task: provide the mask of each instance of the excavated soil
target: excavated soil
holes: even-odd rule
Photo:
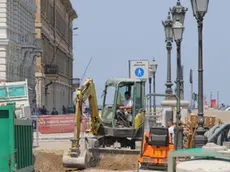
[[[137,169],[138,165],[137,155],[125,155],[119,154],[121,155],[112,155],[108,156],[108,155],[101,158],[101,160],[97,168],[100,169],[117,170],[133,170]]]
[[[62,166],[62,156],[55,153],[49,153],[41,151],[37,151],[35,155],[35,165],[34,163],[35,168],[35,172],[64,172],[65,170]]]
[[[62,167],[62,151],[57,151],[53,152],[49,150],[39,150],[34,153],[35,155],[35,172],[66,172],[69,170]],[[99,169],[114,170],[135,170],[137,167],[137,155],[108,155],[101,157],[101,160],[98,165],[95,169]],[[71,170],[74,171],[78,171],[76,168],[75,170]]]

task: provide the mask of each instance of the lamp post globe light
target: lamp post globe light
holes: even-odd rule
[[[165,34],[165,38],[167,54],[167,80],[165,86],[166,84],[166,89],[165,93],[167,94],[171,94],[173,93],[172,89],[173,83],[171,81],[171,54],[173,38],[173,30],[172,32],[173,20],[171,18],[170,12],[168,12],[168,16],[166,20],[164,21],[162,21],[163,27],[164,25]],[[170,97],[166,97],[166,99],[172,98]]]
[[[193,12],[194,17],[196,17],[196,19],[203,19],[208,10],[209,0],[190,0],[191,2],[191,4]]]
[[[180,24],[181,22],[183,26],[184,24],[185,16],[188,9],[189,8],[184,8],[186,7],[182,6],[180,0],[178,0],[176,6],[174,6],[174,7],[170,9],[172,15],[173,21],[175,21],[179,20]]]
[[[157,66],[158,66],[154,58],[151,64],[150,62],[150,68],[152,69],[153,83],[153,94],[157,93],[156,92],[155,86],[156,88],[155,81],[155,75],[157,71]],[[153,111],[155,116],[156,114],[156,98],[154,95],[153,100],[153,106],[154,110]]]
[[[173,29],[172,27],[174,39],[177,45],[179,45],[181,42],[183,37],[184,27],[182,23],[178,20],[177,19],[173,25]]]
[[[209,0],[191,0],[191,4],[193,12],[193,14],[197,21],[198,29],[198,103],[198,126],[194,140],[194,146],[197,147],[201,147],[205,144],[207,143],[207,139],[204,135],[205,131],[204,126],[204,111],[203,92],[203,32],[203,21],[204,17],[208,10]]]
[[[172,42],[173,40],[173,30],[172,32],[173,20],[171,19],[171,15],[169,11],[168,14],[168,15],[166,20],[164,21],[162,21],[163,27],[164,25],[165,35],[165,42]]]
[[[157,70],[158,65],[155,60],[154,58],[152,61],[152,63],[150,63],[150,67],[152,70],[153,74],[155,74]]]

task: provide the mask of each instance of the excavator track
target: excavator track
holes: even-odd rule
[[[136,149],[137,150],[127,149],[126,148],[114,149],[113,147],[110,147],[106,148],[92,148],[88,150],[91,151],[97,151],[101,153],[110,154],[119,154],[134,155],[138,155],[140,152],[140,150]]]

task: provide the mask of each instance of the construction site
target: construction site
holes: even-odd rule
[[[0,135],[4,140],[1,144],[1,156],[9,158],[2,158],[0,165],[1,171],[18,171],[22,170],[30,172],[34,171],[39,172],[47,172],[88,171],[138,171],[142,172],[155,171],[179,172],[192,171],[212,171],[227,172],[230,168],[230,160],[229,156],[230,139],[229,134],[230,126],[228,112],[222,112],[218,110],[206,110],[203,122],[204,136],[197,133],[200,124],[199,119],[195,111],[190,113],[181,109],[178,97],[173,94],[145,94],[145,83],[142,79],[122,78],[111,78],[106,81],[104,95],[104,102],[106,102],[108,87],[114,87],[118,90],[115,94],[113,104],[104,104],[101,110],[98,109],[95,87],[93,79],[87,78],[80,88],[77,89],[76,100],[76,110],[75,114],[65,115],[52,115],[38,116],[36,120],[36,128],[28,112],[29,108],[28,103],[28,88],[27,81],[4,83],[0,84],[0,88],[3,88],[1,94],[7,98],[1,100],[0,112],[1,116],[0,121],[1,130]],[[155,97],[165,97],[172,98],[169,103],[174,104],[175,108],[163,108],[153,109],[149,100]],[[133,96],[134,102],[130,105],[125,104],[124,99],[129,99],[131,90],[135,90]],[[87,100],[89,101],[90,109],[90,113],[86,115],[82,104]],[[172,125],[173,131],[169,130]],[[12,154],[16,156],[8,156]]]

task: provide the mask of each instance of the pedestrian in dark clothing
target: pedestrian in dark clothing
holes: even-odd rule
[[[54,106],[53,108],[53,112],[52,110],[51,115],[58,115],[58,112]]]
[[[63,114],[66,114],[66,109],[64,105],[62,107]]]
[[[43,115],[46,115],[47,113],[47,111],[44,105],[43,106],[41,110],[41,114]]]
[[[73,105],[73,108],[75,114],[76,109],[76,105]]]

